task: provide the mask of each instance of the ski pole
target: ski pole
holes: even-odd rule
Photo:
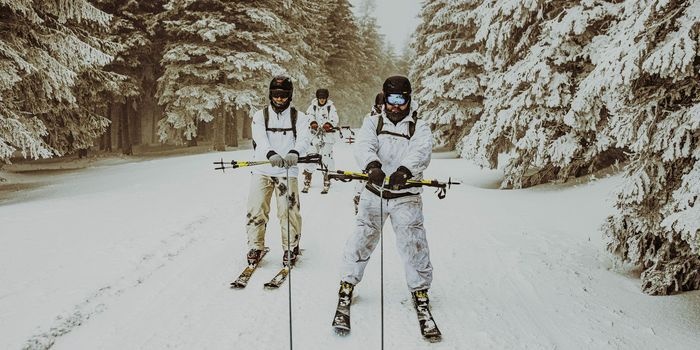
[[[224,162],[222,158],[219,162],[214,162],[212,163],[219,166],[213,169],[216,170],[222,170],[222,173],[226,169],[234,169],[259,165],[268,164],[270,163],[269,160],[261,161],[239,161],[233,160],[229,162]],[[306,163],[313,164],[311,163],[321,164],[321,155],[317,154],[310,154],[306,156],[299,157],[298,163]]]
[[[396,189],[400,189],[414,187],[433,187],[438,188],[437,192],[440,199],[443,199],[446,195],[446,190],[450,188],[453,185],[458,185],[462,182],[452,180],[450,177],[446,183],[438,180],[429,179],[417,180],[408,180],[405,185],[400,188],[393,188]],[[345,182],[355,180],[368,181],[368,175],[364,173],[355,172],[340,170],[335,171],[328,174],[329,179],[333,179]],[[388,184],[389,177],[385,177],[384,185]]]
[[[344,136],[342,132],[342,129],[346,129],[350,131],[351,135],[350,138],[351,138],[356,135],[355,134],[353,130],[352,130],[350,126],[337,126],[339,127],[334,127],[331,129],[339,131],[340,138],[344,138]]]

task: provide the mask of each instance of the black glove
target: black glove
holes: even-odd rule
[[[367,165],[366,170],[368,177],[368,181],[378,186],[383,186],[384,181],[386,174],[382,171],[381,167],[381,163],[377,161],[373,161]]]
[[[269,151],[267,155],[267,157],[273,167],[284,167],[285,163],[283,158],[278,154],[274,151]]]
[[[404,186],[408,179],[412,177],[410,170],[403,166],[400,166],[395,172],[390,175],[389,182],[389,188],[393,190],[397,190]]]

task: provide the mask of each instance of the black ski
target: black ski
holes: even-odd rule
[[[429,308],[427,293],[424,298],[423,296],[414,297],[414,304],[418,319],[421,333],[424,339],[430,342],[440,342],[442,339],[442,335],[435,322]]]
[[[339,299],[336,311],[333,319],[332,326],[336,334],[344,337],[350,333],[350,303],[351,305],[353,287],[352,284],[342,282],[339,292]]]
[[[245,288],[252,275],[255,271],[259,265],[263,257],[269,252],[269,248],[265,246],[258,262],[248,265],[238,277],[237,279],[230,283],[230,287],[234,289],[240,289]]]
[[[289,274],[290,269],[288,266],[284,266],[270,281],[264,284],[264,288],[267,289],[276,289],[280,287],[284,282]]]

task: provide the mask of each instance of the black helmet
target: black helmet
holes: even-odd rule
[[[329,90],[324,88],[319,88],[321,89],[317,89],[315,94],[316,98],[321,99],[328,99],[329,97]]]
[[[293,84],[290,78],[286,76],[279,75],[272,78],[269,85],[269,98],[271,105],[275,111],[279,113],[283,111],[288,108],[291,102],[293,93]],[[283,104],[279,105],[274,102],[273,98],[273,94],[279,96],[280,93],[288,98]]]
[[[286,76],[280,75],[277,76],[273,77],[273,78],[270,82],[269,86],[269,90],[281,90],[293,92],[293,84],[290,78]]]
[[[397,94],[402,94],[410,96],[412,92],[410,81],[406,77],[402,76],[391,76],[385,80],[382,90],[385,96],[392,93]]]

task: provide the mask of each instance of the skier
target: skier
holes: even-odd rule
[[[297,256],[302,223],[298,191],[298,169],[297,165],[299,154],[304,154],[309,144],[309,139],[306,116],[291,106],[293,87],[291,79],[285,76],[274,76],[269,85],[269,105],[254,114],[252,121],[252,133],[255,160],[269,160],[270,165],[253,167],[247,206],[247,222],[246,226],[249,250],[247,258],[249,264],[257,263],[264,254],[266,228],[268,220],[272,192],[276,192],[277,214],[281,227],[283,254],[283,265],[293,267]]]
[[[384,104],[384,92],[379,92],[375,97],[374,103],[369,113],[365,117],[365,119],[373,115],[381,114]],[[354,208],[355,212],[357,216],[360,197],[361,192],[365,185],[365,183],[359,180],[356,185],[355,190],[356,193],[353,199]]]
[[[421,180],[423,172],[430,163],[433,143],[430,129],[427,123],[417,119],[417,113],[411,103],[411,87],[409,79],[402,76],[391,76],[383,83],[384,105],[382,112],[365,118],[357,137],[354,153],[356,161],[368,174],[368,182],[361,194],[354,232],[346,242],[341,263],[339,298],[338,308],[333,324],[337,332],[341,330],[349,331],[349,305],[354,288],[361,280],[371,254],[378,244],[384,220],[390,216],[396,239],[396,245],[403,262],[407,286],[412,295],[424,337],[439,337],[439,332],[432,321],[428,307],[428,290],[431,286],[433,273],[423,221],[421,187],[404,187],[408,180]],[[390,174],[388,184],[384,184],[386,174]]]
[[[335,165],[333,155],[333,146],[339,139],[338,133],[336,132],[339,119],[337,112],[332,100],[329,99],[329,90],[322,88],[316,91],[315,98],[305,113],[309,116],[309,126],[311,134],[311,141],[314,151],[322,156],[322,162],[329,171],[335,170]],[[301,193],[307,193],[311,184],[313,168],[304,169],[304,186]],[[330,180],[325,172],[323,182],[323,188],[320,194],[326,194],[330,186]]]

